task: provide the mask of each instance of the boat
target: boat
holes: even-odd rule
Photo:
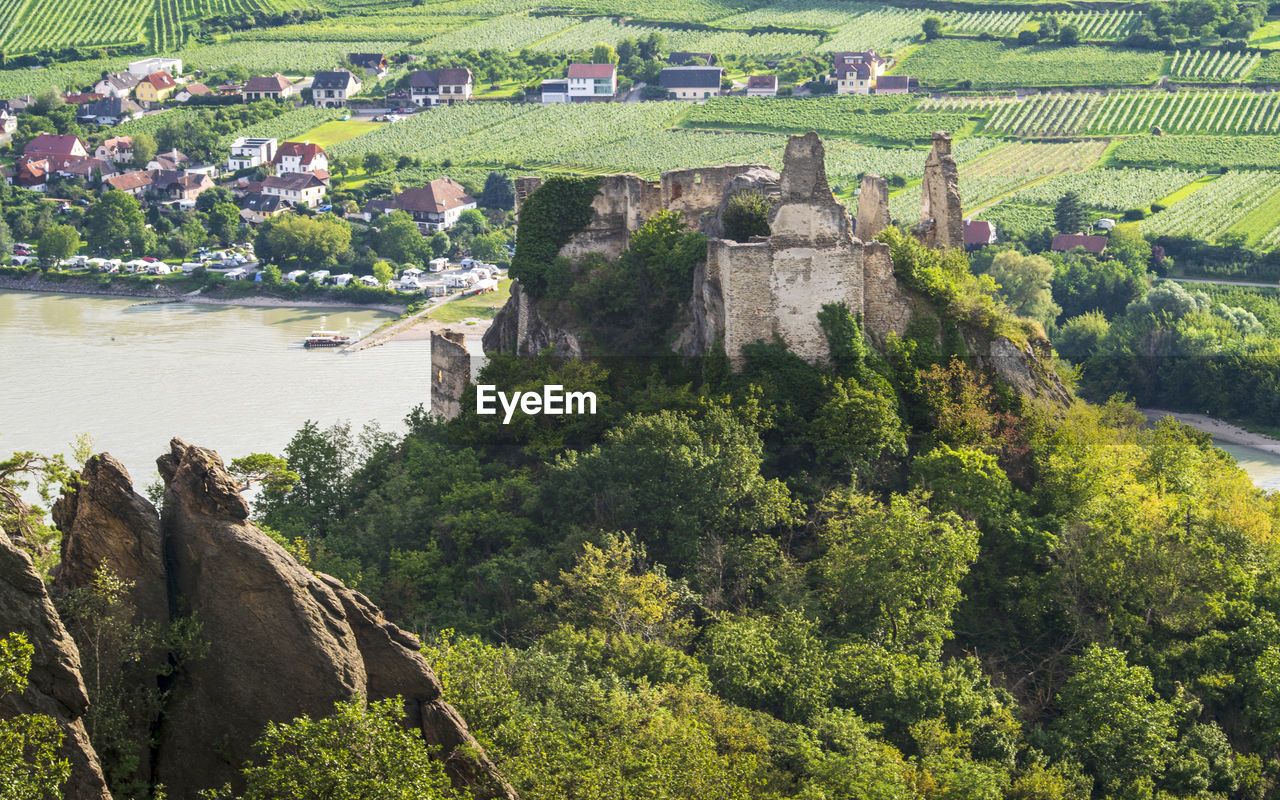
[[[304,347],[308,348],[317,347],[336,347],[345,345],[351,342],[351,337],[344,335],[339,331],[333,331],[315,330],[304,341]]]

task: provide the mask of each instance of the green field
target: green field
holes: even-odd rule
[[[316,127],[291,137],[288,141],[309,141],[322,147],[327,148],[373,131],[387,124],[378,122],[351,119],[353,120],[337,120],[324,123]]]
[[[497,291],[481,294],[476,294],[451,300],[441,304],[429,313],[429,318],[434,321],[453,324],[460,323],[469,318],[492,319],[499,308],[505,304],[510,295],[511,279],[500,280]]]
[[[976,89],[1028,86],[1117,86],[1150,84],[1157,79],[1165,61],[1163,54],[1156,52],[1112,49],[1092,46],[1062,47],[1037,46],[1018,47],[995,42],[960,40],[938,40],[925,45],[905,59],[895,72],[912,76],[931,86],[954,86],[964,81]]]

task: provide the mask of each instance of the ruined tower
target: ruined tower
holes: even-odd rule
[[[856,216],[855,235],[864,242],[869,241],[890,225],[888,184],[881,175],[867,174],[862,177]]]
[[[468,352],[464,332],[447,330],[431,334],[431,410],[433,414],[448,419],[455,417],[460,413],[461,407],[460,403],[463,392],[471,381],[473,356]]]
[[[963,248],[963,225],[962,208],[958,180],[958,167],[951,153],[951,142],[949,134],[939,131],[933,134],[933,146],[925,164],[922,186],[921,220],[917,233],[922,242],[931,248],[942,249]]]

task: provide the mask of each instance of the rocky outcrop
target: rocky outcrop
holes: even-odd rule
[[[854,234],[864,242],[868,242],[891,224],[889,208],[889,193],[887,181],[879,175],[865,174],[861,182]]]
[[[52,514],[55,524],[62,534],[61,563],[55,568],[53,586],[62,591],[90,584],[103,563],[120,578],[133,584],[128,598],[136,610],[135,623],[162,625],[168,624],[170,611],[165,583],[163,544],[159,516],[151,503],[134,491],[131,478],[122,464],[110,455],[102,454],[89,459],[82,470],[79,483],[65,492],[54,504]]]
[[[332,577],[312,573],[248,520],[248,506],[216,453],[175,440],[157,463],[167,488],[161,516],[133,491],[126,472],[108,455],[89,460],[78,488],[59,502],[57,515],[67,547],[58,574],[59,585],[71,590],[92,579],[96,565],[105,562],[136,583],[140,614],[162,613],[164,623],[193,616],[206,653],[180,662],[166,681],[162,712],[151,734],[156,743],[150,775],[174,797],[196,797],[201,790],[239,783],[239,773],[268,722],[284,722],[302,715],[328,717],[337,701],[404,697],[408,725],[438,747],[454,782],[480,798],[514,798],[514,794],[442,695],[442,686],[420,653],[417,639],[386,621],[373,604]],[[76,707],[83,713],[85,691],[80,687]],[[65,672],[78,682],[78,662]]]
[[[24,635],[33,648],[32,666],[25,691],[19,695],[7,695],[0,699],[0,717],[8,718],[20,714],[44,714],[56,720],[64,735],[62,754],[71,763],[71,774],[63,789],[63,800],[111,800],[97,756],[90,743],[81,719],[88,708],[88,697],[81,677],[79,651],[62,623],[29,556],[0,531],[0,637],[16,632]]]
[[[483,347],[486,352],[511,353],[522,356],[534,356],[549,348],[561,357],[582,358],[583,351],[577,335],[571,331],[548,322],[541,312],[538,301],[526,293],[518,280],[511,285],[511,296],[505,305],[498,311],[492,324],[483,337]]]
[[[951,138],[946,132],[934,132],[932,149],[926,160],[922,184],[922,202],[921,221],[916,233],[924,244],[935,249],[963,248],[963,219],[959,185],[958,166],[951,152]]]
[[[1048,365],[1052,363],[1051,346],[1047,340],[1035,340],[1021,345],[1003,336],[988,340],[977,336],[968,336],[967,343],[974,365],[996,375],[1011,388],[1025,396],[1062,406],[1070,405],[1071,393],[1058,375]]]

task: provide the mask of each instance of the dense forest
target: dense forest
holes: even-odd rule
[[[591,319],[600,287],[629,280],[657,298],[689,279],[689,234],[659,218],[635,234],[632,250],[560,287],[562,307],[578,317],[599,359],[492,358],[480,381],[518,389],[554,382],[601,397],[599,416],[520,418],[507,426],[469,411],[446,423],[415,411],[405,435],[308,425],[293,438],[280,463],[240,461],[264,477],[256,514],[302,560],[367,592],[392,618],[422,634],[449,696],[523,798],[863,798],[1271,797],[1280,745],[1277,506],[1201,434],[1167,420],[1151,428],[1122,400],[1062,408],[1023,398],[974,365],[958,328],[973,321],[983,285],[960,254],[941,256],[889,230],[897,271],[943,304],[904,336],[872,349],[847,309],[831,304],[820,317],[830,345],[830,364],[810,366],[776,343],[748,347],[744,369],[732,373],[722,356],[691,362],[661,356],[649,314]],[[996,326],[1012,318],[1002,305],[989,310]]]

